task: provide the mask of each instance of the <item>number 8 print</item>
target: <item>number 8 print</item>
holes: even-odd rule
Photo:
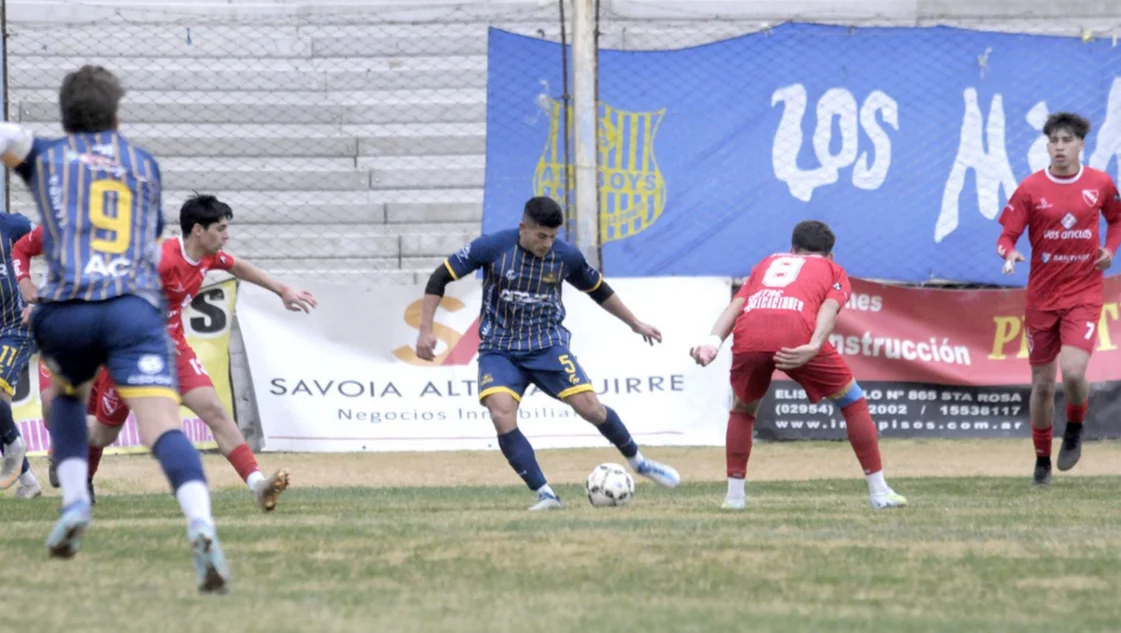
[[[765,286],[776,288],[786,287],[796,280],[805,262],[804,258],[794,257],[779,257],[772,261],[763,275],[762,282]]]

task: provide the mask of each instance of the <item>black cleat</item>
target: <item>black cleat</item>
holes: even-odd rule
[[[53,452],[49,456],[49,460],[48,477],[50,485],[54,488],[60,488],[60,483],[57,471],[57,464]]]
[[[1046,486],[1051,484],[1052,476],[1052,466],[1050,457],[1043,457],[1039,456],[1037,459],[1033,475],[1032,486]]]
[[[1081,436],[1083,428],[1083,423],[1068,423],[1065,429],[1060,451],[1057,460],[1057,466],[1060,471],[1067,471],[1074,467],[1079,461],[1081,454]]]
[[[89,499],[91,506],[96,504],[94,487],[92,478],[87,480]]]

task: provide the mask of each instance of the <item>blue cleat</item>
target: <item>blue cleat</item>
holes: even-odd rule
[[[224,594],[228,592],[229,573],[221,546],[217,538],[214,525],[208,522],[196,520],[188,527],[188,537],[192,550],[198,585],[200,593],[213,593]]]
[[[645,458],[636,469],[637,474],[644,476],[665,487],[674,488],[680,484],[680,477],[677,471],[671,467]]]
[[[62,509],[62,515],[56,524],[47,540],[47,546],[51,557],[67,559],[73,557],[78,550],[82,536],[91,523],[91,508],[89,503],[85,501],[77,501]]]

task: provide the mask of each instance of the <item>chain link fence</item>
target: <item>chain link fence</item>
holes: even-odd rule
[[[813,21],[843,27],[810,31],[788,22],[798,16],[754,10],[751,19],[716,14],[702,4],[664,3],[644,11],[624,3],[604,1],[599,8],[601,127],[618,128],[611,111],[635,102],[662,119],[655,151],[665,174],[666,216],[696,188],[714,192],[740,185],[740,197],[728,206],[716,193],[712,205],[723,209],[688,208],[691,222],[714,234],[737,224],[760,225],[785,214],[787,230],[804,214],[839,224],[838,259],[857,267],[849,273],[885,280],[970,287],[987,286],[965,265],[934,266],[916,255],[937,249],[963,261],[981,251],[994,271],[1000,266],[992,252],[999,229],[994,220],[1019,181],[1048,163],[1040,130],[1048,112],[1070,109],[1090,118],[1095,130],[1086,140],[1084,162],[1107,171],[1117,179],[1121,170],[1121,136],[1104,128],[1120,124],[1121,83],[1109,97],[1109,76],[1121,77],[1121,14],[1091,17],[1073,10],[1053,16],[1007,6],[996,12],[958,9],[965,17],[846,17],[843,7]],[[1030,39],[1047,48],[1048,61],[1014,79],[1031,95],[1030,110],[1007,95],[1009,67],[1017,63],[1007,48],[976,46],[977,33],[1056,36]],[[724,120],[723,135],[751,147],[734,152],[716,142],[696,150],[699,178],[674,182],[670,173],[683,136],[699,144],[711,119]],[[736,97],[683,124],[692,130],[674,138],[670,119],[691,114],[674,102],[650,105],[658,85],[687,96],[720,91]],[[611,51],[680,51],[684,61],[659,58],[642,73],[612,55]],[[698,237],[665,257],[665,261],[688,261],[710,247]],[[601,232],[616,230],[625,211],[608,204],[601,217]],[[871,253],[899,252],[892,268],[859,266]],[[751,43],[722,55],[714,45],[751,34]],[[650,256],[647,244],[626,254],[630,258]],[[921,76],[903,76],[898,67],[923,68]],[[976,90],[954,88],[965,75]],[[776,241],[765,252],[785,249],[788,244]],[[764,135],[744,131],[766,127]],[[716,183],[715,174],[733,177]]]
[[[9,117],[44,135],[59,135],[57,91],[65,73],[87,63],[101,64],[117,73],[128,91],[120,112],[122,133],[157,156],[163,169],[165,212],[174,228],[180,204],[193,192],[212,192],[232,204],[236,216],[229,249],[279,274],[360,275],[379,282],[410,283],[478,233],[482,210],[486,140],[487,33],[493,27],[558,42],[562,35],[560,3],[509,3],[499,6],[418,2],[401,8],[358,7],[329,13],[309,5],[297,11],[282,5],[239,12],[212,7],[207,14],[182,8],[79,11],[44,21],[8,21],[7,77]],[[22,181],[12,178],[9,209],[36,217],[33,203]]]

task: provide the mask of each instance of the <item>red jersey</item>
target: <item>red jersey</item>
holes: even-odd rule
[[[1031,249],[1027,303],[1034,310],[1057,310],[1081,305],[1100,306],[1103,302],[1103,273],[1093,267],[1101,244],[1099,230],[1100,214],[1107,220],[1106,248],[1116,255],[1121,242],[1121,198],[1109,174],[1083,165],[1074,177],[1062,178],[1052,175],[1048,168],[1035,173],[1023,181],[1013,194],[999,219],[1004,228],[997,244],[997,251],[1002,257],[1013,248],[1023,232],[1027,228]]]
[[[207,271],[212,269],[229,270],[234,265],[234,257],[224,252],[205,256],[199,261],[190,260],[180,237],[166,239],[162,242],[159,272],[164,294],[168,302],[168,331],[178,346],[187,346],[182,321],[182,310],[189,305],[201,287]],[[13,268],[18,281],[30,276],[30,258],[42,254],[42,226],[38,226],[15,243],[12,249]]]
[[[199,261],[191,260],[186,253],[181,237],[165,239],[161,246],[161,255],[159,265],[159,273],[163,287],[163,291],[168,303],[168,331],[177,346],[186,346],[185,334],[182,322],[182,311],[189,305],[203,284],[207,272],[212,269],[228,270],[234,266],[234,257],[222,251],[212,255],[205,255]]]
[[[819,255],[782,253],[768,256],[754,268],[749,278],[734,298],[745,299],[743,310],[735,323],[733,333],[733,353],[756,352],[776,352],[785,347],[795,347],[809,343],[815,329],[818,311],[825,300],[831,298],[843,306],[851,295],[851,284],[844,269],[832,260]]]

